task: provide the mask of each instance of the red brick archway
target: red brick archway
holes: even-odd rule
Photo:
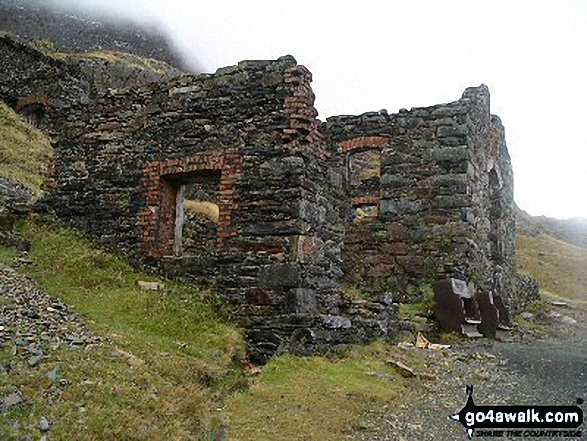
[[[25,121],[34,126],[39,126],[43,121],[49,105],[49,97],[45,94],[31,94],[20,99],[16,105],[15,110]]]
[[[234,234],[232,223],[232,214],[236,204],[235,183],[240,174],[241,166],[241,158],[234,148],[224,152],[204,153],[182,158],[169,159],[164,161],[154,161],[145,165],[143,172],[143,184],[146,207],[141,213],[140,221],[143,233],[143,252],[148,256],[159,257],[173,253],[175,223],[178,186],[173,184],[173,177],[179,177],[200,171],[220,171],[219,194],[219,213],[217,233],[218,237],[217,247],[221,248],[228,237]]]

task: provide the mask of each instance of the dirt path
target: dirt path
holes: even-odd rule
[[[522,375],[531,383],[537,385],[535,392],[536,399],[545,402],[564,404],[575,404],[577,397],[587,401],[587,311],[582,308],[576,307],[572,309],[566,309],[559,312],[578,321],[576,325],[568,326],[557,324],[553,330],[555,336],[535,342],[531,345],[518,343],[499,343],[495,345],[492,353],[509,360],[508,368]]]
[[[474,397],[476,405],[576,405],[579,398],[585,401],[580,407],[587,413],[587,308],[574,305],[553,309],[552,324],[540,339],[519,338],[513,342],[498,342],[491,344],[485,340],[466,343],[452,349],[446,355],[444,366],[434,367],[440,381],[430,383],[422,382],[414,384],[414,394],[394,409],[387,411],[383,419],[370,421],[356,434],[355,439],[379,441],[386,440],[466,440],[465,431],[459,423],[449,420],[447,416],[460,410],[466,402],[466,385],[474,385]],[[473,437],[479,439],[521,440],[525,439],[542,440],[551,438],[503,437]],[[558,438],[569,440],[574,439],[587,440],[587,425],[584,421],[582,438]],[[575,324],[564,316],[577,320]]]

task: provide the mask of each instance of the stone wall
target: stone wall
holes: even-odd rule
[[[42,52],[16,36],[8,34],[0,34],[0,71],[2,75],[0,86],[0,99],[36,125],[48,130],[57,129],[64,113],[71,113],[70,105],[75,102],[87,105],[98,96],[112,89],[128,87],[147,87],[152,83],[165,81],[180,76],[180,71],[160,61],[138,57],[130,54],[97,52],[92,54],[69,54],[54,52]],[[29,119],[31,112],[36,113]]]
[[[480,289],[506,295],[511,290],[515,267],[515,227],[513,223],[513,175],[501,124],[489,111],[489,92],[485,86],[467,89],[460,100],[452,103],[402,111],[392,116],[385,111],[329,118],[323,127],[344,157],[348,178],[348,189],[351,205],[343,252],[345,282],[375,293],[389,291],[398,292],[402,301],[420,300],[425,287],[437,280],[452,277],[465,280]],[[497,181],[490,187],[490,176],[497,175]]]
[[[529,276],[523,275],[516,275],[514,282],[514,294],[510,300],[509,306],[512,314],[521,314],[529,304],[540,299],[540,285],[538,281]]]
[[[0,70],[1,74],[0,89],[0,99],[19,113],[26,114],[28,109],[36,108],[34,112],[38,114],[40,125],[45,128],[50,128],[54,125],[45,119],[51,116],[46,114],[50,107],[55,114],[68,111],[71,101],[88,102],[89,85],[87,81],[75,67],[68,65],[64,62],[48,56],[13,37],[8,35],[0,35]]]
[[[201,76],[183,75],[164,81],[124,88],[99,87],[81,72],[9,39],[0,41],[0,62],[4,71],[0,97],[15,107],[44,95],[45,123],[54,135],[54,158],[46,203],[63,219],[105,245],[122,251],[132,262],[192,283],[212,285],[235,308],[249,340],[251,360],[260,361],[284,349],[304,353],[336,349],[355,342],[392,336],[398,323],[396,300],[415,301],[437,280],[453,277],[467,281],[470,287],[509,300],[515,273],[515,231],[513,221],[513,177],[501,122],[489,112],[489,93],[485,86],[467,89],[460,101],[388,115],[385,111],[329,118],[325,124],[317,119],[310,72],[289,56],[271,61],[247,61]],[[370,292],[373,303],[352,299],[341,290],[341,282]],[[206,203],[203,216],[195,215],[191,203]]]
[[[66,108],[47,105],[48,122],[55,134],[54,159],[47,202],[57,215],[107,246],[121,250],[130,260],[192,283],[212,284],[224,298],[235,305],[251,345],[250,357],[258,362],[285,348],[303,353],[322,351],[391,334],[397,320],[397,307],[388,301],[370,304],[355,302],[339,290],[340,253],[344,229],[344,190],[336,157],[323,140],[312,93],[310,72],[289,56],[273,61],[247,62],[219,70],[215,75],[183,76],[171,80],[133,88],[98,89],[90,87],[83,100],[73,95]],[[183,253],[183,244],[195,240],[192,220],[185,218],[183,198],[195,182],[201,182],[214,175],[214,203],[218,208],[215,239],[207,229],[201,240],[212,245]],[[43,92],[43,74],[54,62],[40,57],[30,82]],[[178,234],[185,234],[182,246],[178,247]],[[71,84],[77,84],[85,77],[73,77]]]

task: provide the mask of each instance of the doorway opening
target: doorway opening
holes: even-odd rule
[[[503,263],[504,256],[501,220],[503,213],[503,203],[501,183],[499,176],[495,168],[492,168],[489,174],[489,213],[490,229],[489,233],[490,245],[490,255],[492,260],[495,264],[499,264]]]
[[[28,124],[38,128],[42,126],[45,119],[46,111],[46,107],[41,103],[33,103],[22,107],[19,111],[20,115]]]
[[[219,211],[219,198],[221,170],[200,170],[192,172],[163,176],[164,181],[172,190],[165,193],[174,200],[166,202],[173,208],[174,215],[169,217],[173,227],[169,235],[172,240],[172,253],[174,257],[195,256],[206,256],[214,253],[217,246]]]

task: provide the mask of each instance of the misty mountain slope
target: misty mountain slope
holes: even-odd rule
[[[20,36],[27,41],[47,39],[54,43],[56,49],[61,51],[68,52],[122,51],[165,61],[173,66],[182,67],[183,63],[173,52],[167,40],[155,29],[151,29],[128,23],[117,24],[76,13],[72,14],[54,11],[42,6],[42,2],[35,2],[28,0],[0,0],[0,29]]]
[[[169,80],[185,73],[166,63],[152,58],[148,58],[129,53],[114,51],[99,51],[68,54],[61,55],[66,62],[75,66],[90,80],[95,88],[99,90],[106,90],[110,88],[118,88],[135,87],[139,85],[155,82]]]
[[[518,233],[529,236],[536,236],[542,234],[547,235],[580,247],[587,248],[587,219],[583,218],[565,219],[558,219],[541,216],[532,216],[516,206],[515,210],[516,214],[516,225]]]
[[[18,35],[0,31],[0,44],[5,45],[16,54],[24,52],[33,54],[53,65],[64,74],[73,77],[68,80],[81,80],[85,87],[92,87],[99,94],[111,89],[140,87],[151,83],[170,80],[186,73],[163,61],[135,54],[118,51],[102,51],[71,53],[58,51],[49,39],[28,42]],[[7,75],[8,79],[5,84],[0,84],[0,97],[13,108],[20,97],[21,89],[17,86],[6,86],[11,83],[10,74],[10,63],[1,76]],[[17,79],[26,83],[26,79],[21,75]],[[39,75],[34,71],[30,70],[32,76]]]
[[[544,233],[533,236],[518,234],[517,245],[518,272],[529,275],[540,281],[541,295],[574,301],[580,303],[587,304],[587,249],[569,243]]]
[[[568,219],[556,219],[542,216],[538,219],[540,223],[550,235],[565,241],[582,247],[587,249],[587,219],[582,218]]]

